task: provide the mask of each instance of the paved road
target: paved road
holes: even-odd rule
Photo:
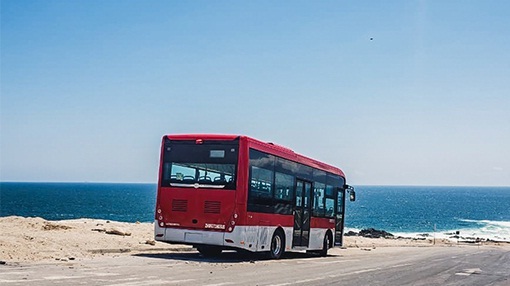
[[[144,285],[207,285],[211,286],[246,285],[419,285],[510,285],[510,247],[498,247],[456,246],[454,247],[424,247],[361,249],[332,249],[328,258],[312,257],[302,254],[290,254],[280,260],[268,260],[262,257],[253,259],[240,256],[233,252],[223,253],[221,257],[214,259],[205,259],[196,252],[154,253],[146,253],[64,262],[12,265],[0,265],[0,285],[110,285],[121,286]]]

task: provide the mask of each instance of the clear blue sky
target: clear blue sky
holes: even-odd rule
[[[467,185],[510,186],[510,13],[510,1],[130,1],[39,1],[1,0],[1,134],[0,181],[157,182],[160,137],[170,133],[223,133],[244,134],[290,147],[295,151],[340,167],[346,172],[349,183],[355,185]]]

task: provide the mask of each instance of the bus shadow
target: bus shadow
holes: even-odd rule
[[[234,251],[223,251],[220,255],[212,257],[206,257],[197,252],[179,252],[157,253],[141,253],[133,254],[133,256],[168,260],[175,260],[193,262],[218,263],[244,263],[248,262],[252,263],[266,261],[278,261],[269,257],[269,255],[265,253],[241,253]],[[304,259],[311,258],[320,258],[316,255],[297,252],[290,252],[284,254],[280,260]],[[336,255],[329,255],[326,257],[333,257]]]

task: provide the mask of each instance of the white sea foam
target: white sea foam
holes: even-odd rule
[[[499,221],[483,220],[479,220],[461,219],[457,219],[460,221],[475,223],[483,225],[493,225],[500,226],[506,228],[510,228],[510,221]]]
[[[450,239],[455,240],[459,239],[464,240],[474,240],[478,239],[500,241],[510,242],[510,221],[473,220],[465,219],[458,219],[460,221],[477,224],[475,227],[454,229],[450,230],[439,230],[435,232],[396,232],[388,231],[396,237],[417,238],[423,238]],[[353,228],[346,228],[345,232],[351,231],[358,232],[361,230]]]
[[[463,229],[459,230],[461,236],[466,237],[477,237],[487,239],[503,241],[510,241],[510,221],[500,221],[482,220],[478,220],[458,219],[461,221],[478,224],[478,227],[474,228]]]

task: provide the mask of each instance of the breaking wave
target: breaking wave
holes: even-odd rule
[[[459,230],[461,236],[476,237],[487,239],[502,241],[510,241],[510,221],[503,221],[481,220],[459,219],[461,221],[476,225],[476,227],[473,227]]]
[[[395,237],[418,238],[425,238],[450,239],[475,240],[479,239],[488,240],[510,242],[510,221],[473,220],[467,219],[457,219],[460,221],[469,224],[469,227],[447,230],[439,230],[435,232],[391,232]],[[345,230],[346,234],[349,231],[358,232],[361,230],[354,228],[346,228]]]

